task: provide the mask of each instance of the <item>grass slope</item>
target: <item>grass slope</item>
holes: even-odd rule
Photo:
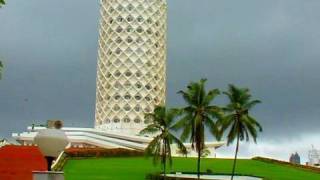
[[[160,171],[160,166],[153,166],[151,159],[147,159],[143,157],[133,157],[129,158],[104,158],[92,159],[70,160],[67,163],[64,169],[65,175],[67,180],[140,180],[144,180],[146,174],[153,172]],[[320,180],[320,174],[315,173],[281,165],[273,164],[252,160],[238,160],[237,169],[237,173],[260,176],[273,180]],[[221,173],[230,173],[232,168],[232,160],[220,159],[202,159],[201,164],[202,171],[206,171],[208,169]],[[172,171],[196,171],[196,159],[192,158],[175,158],[173,164]]]

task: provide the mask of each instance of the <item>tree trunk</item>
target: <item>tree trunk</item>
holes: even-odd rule
[[[233,179],[235,172],[237,158],[239,147],[239,143],[240,137],[238,133],[237,137],[237,141],[235,155],[233,165],[232,173],[231,180],[233,180]]]
[[[164,140],[164,144],[163,157],[163,168],[164,180],[166,179],[166,143]]]
[[[197,174],[199,180],[200,178],[200,165],[201,151],[199,147],[198,150],[198,156],[197,169]]]
[[[166,179],[166,160],[165,158],[163,166],[164,170],[164,180]]]

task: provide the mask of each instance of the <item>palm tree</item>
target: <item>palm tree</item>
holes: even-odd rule
[[[169,160],[170,166],[172,166],[171,147],[170,147],[172,143],[176,143],[178,148],[182,154],[187,154],[187,149],[183,144],[176,136],[171,133],[173,125],[173,122],[176,116],[179,111],[175,109],[168,110],[162,106],[156,106],[153,113],[147,113],[144,118],[152,120],[152,123],[150,124],[144,129],[139,133],[144,134],[158,134],[154,138],[149,144],[145,151],[147,155],[153,155],[153,161],[155,165],[161,158],[161,163],[163,166],[163,170],[164,178],[166,175],[166,168],[167,160]]]
[[[5,5],[5,0],[0,0],[0,9],[2,5]]]
[[[205,150],[205,127],[209,128],[210,132],[214,137],[218,138],[219,132],[215,122],[216,119],[220,119],[222,116],[222,110],[217,106],[212,105],[212,102],[216,96],[220,94],[219,89],[213,89],[207,92],[206,93],[205,87],[206,79],[202,79],[198,82],[191,82],[187,87],[187,91],[179,91],[187,105],[186,107],[182,108],[182,118],[176,123],[175,128],[178,129],[182,129],[181,140],[184,141],[189,138],[191,142],[192,148],[197,152],[198,156],[197,166],[197,170],[198,180],[200,177],[200,160],[204,150]]]
[[[234,175],[235,171],[237,157],[239,149],[239,142],[244,140],[249,141],[250,135],[253,139],[255,143],[256,141],[258,131],[262,131],[261,125],[257,122],[255,118],[250,115],[249,111],[257,104],[261,102],[258,100],[251,100],[250,90],[246,88],[239,88],[233,85],[229,85],[227,92],[222,92],[229,98],[229,102],[223,110],[226,112],[226,116],[220,121],[218,123],[221,127],[221,133],[223,133],[228,130],[229,130],[227,137],[227,143],[228,145],[236,139],[237,143],[236,145],[235,156],[233,164],[232,175],[231,180],[233,180]]]
[[[2,62],[0,60],[0,80],[2,76],[3,66]]]

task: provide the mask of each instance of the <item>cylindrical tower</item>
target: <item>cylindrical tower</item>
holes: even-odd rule
[[[95,128],[103,130],[135,134],[145,127],[149,122],[144,119],[144,115],[153,111],[155,105],[160,105],[165,103],[166,87],[166,46],[167,14],[167,7],[166,0],[101,0],[101,7],[100,34],[99,45],[97,79],[97,86],[95,124]]]

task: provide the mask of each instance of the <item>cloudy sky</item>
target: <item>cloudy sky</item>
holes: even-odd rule
[[[189,81],[205,77],[209,79],[208,87],[224,90],[229,83],[250,88],[254,96],[262,100],[263,104],[254,109],[253,113],[265,128],[258,140],[258,144],[242,144],[240,156],[262,155],[284,159],[288,159],[289,153],[298,151],[305,161],[312,143],[320,149],[320,103],[318,95],[320,91],[320,10],[320,0],[270,0],[266,1],[248,0],[239,1],[225,0],[168,0],[168,90],[167,101],[169,106],[178,106],[184,103],[175,92],[184,88]],[[13,132],[21,132],[31,123],[42,124],[48,119],[63,119],[67,126],[93,127],[94,114],[99,10],[99,0],[86,0],[9,0],[8,4],[0,10],[0,57],[6,66],[3,78],[0,82],[0,136],[9,136]],[[231,156],[234,146],[219,149],[218,156]],[[217,99],[217,103],[224,104],[224,97]]]

